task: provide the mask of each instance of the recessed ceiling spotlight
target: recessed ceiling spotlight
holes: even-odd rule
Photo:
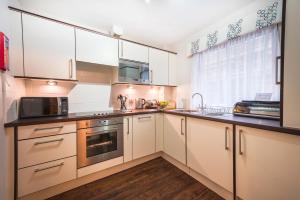
[[[151,2],[151,0],[145,0],[145,1],[147,4]]]

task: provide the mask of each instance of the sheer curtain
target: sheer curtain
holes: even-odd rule
[[[198,92],[202,94],[204,99],[204,103],[208,106],[214,106],[231,107],[237,102],[243,100],[254,100],[257,93],[272,93],[272,100],[280,100],[280,86],[276,84],[276,58],[280,53],[280,41],[279,30],[277,26],[273,26],[268,28],[254,32],[230,41],[198,54],[194,55],[192,59],[193,64],[192,71],[192,93]],[[195,99],[190,104],[195,107],[199,102],[199,100]]]

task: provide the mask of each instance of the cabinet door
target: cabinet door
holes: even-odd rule
[[[177,86],[177,55],[169,53],[169,85],[173,86]]]
[[[76,79],[75,54],[75,35],[73,27],[68,26],[48,20],[43,19],[29,15],[23,14],[23,31],[24,53],[24,60],[25,76],[32,77],[40,77],[58,79]]]
[[[131,116],[129,117],[124,117],[123,119],[124,129],[123,134],[124,132],[124,162],[127,162],[132,160],[132,142],[133,138],[132,131],[132,118]]]
[[[286,199],[293,200],[300,199],[300,175],[299,171],[300,167],[300,161],[299,157],[300,153],[300,137],[286,134],[244,127],[237,127],[236,136],[236,172],[237,196],[245,200],[268,200],[266,199],[279,200]]]
[[[135,159],[149,155],[155,153],[155,117],[152,113],[151,115],[141,115],[133,116],[133,159]]]
[[[103,36],[98,34],[83,30],[79,29],[76,29],[76,60],[86,62],[98,64],[114,66],[118,66],[118,40],[113,38]]]
[[[119,42],[119,58],[136,61],[147,63],[149,62],[148,56],[149,52],[148,51],[148,47],[137,44],[134,43],[121,40]]]
[[[168,64],[169,66],[168,59],[168,53],[166,52],[155,49],[150,48],[149,51],[149,59],[150,77],[151,83],[157,85],[168,85],[168,78],[169,74],[168,69],[169,71]]]
[[[163,151],[163,139],[164,135],[163,137],[164,127],[164,114],[160,113],[158,113],[154,116],[156,117],[155,119],[156,125],[155,123],[156,129],[156,152]]]
[[[178,161],[184,164],[186,164],[186,146],[185,125],[185,117],[168,114],[164,114],[164,152]]]
[[[9,46],[10,44],[9,51],[9,61],[11,74],[14,76],[24,76],[23,59],[22,30],[22,23],[21,12],[9,11],[9,21],[10,31]]]
[[[187,118],[187,165],[194,170],[199,173],[231,192],[233,192],[233,132],[232,125],[192,118]]]
[[[300,111],[300,107],[298,106],[300,99],[300,92],[299,94],[300,86],[300,81],[299,77],[300,71],[299,62],[300,64],[300,58],[299,54],[300,50],[300,29],[299,22],[300,16],[299,9],[300,5],[300,1],[294,0],[287,0],[286,3],[286,21],[285,32],[284,65],[284,79],[283,102],[283,125],[287,127],[300,128],[300,119],[299,115]]]

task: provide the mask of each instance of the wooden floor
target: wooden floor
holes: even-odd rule
[[[94,200],[148,200],[146,199],[157,200],[222,200],[222,198],[215,193],[168,162],[161,158],[158,158],[124,171],[82,186],[50,198],[50,200]]]

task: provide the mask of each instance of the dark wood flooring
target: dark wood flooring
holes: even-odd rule
[[[224,199],[215,193],[168,162],[161,158],[158,158],[132,168],[110,176],[93,182],[74,189],[50,198],[49,200],[149,200],[217,200],[222,200]]]

